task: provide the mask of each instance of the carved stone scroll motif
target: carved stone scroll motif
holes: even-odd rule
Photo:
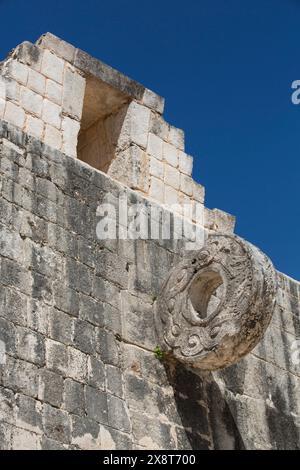
[[[269,258],[253,245],[234,235],[222,234],[209,235],[206,245],[199,251],[195,252],[171,270],[160,295],[156,302],[156,325],[162,348],[180,361],[199,369],[213,370],[225,367],[237,361],[253,349],[263,336],[271,320],[275,305],[277,288],[277,277],[276,272]]]

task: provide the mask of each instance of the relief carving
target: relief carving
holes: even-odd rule
[[[156,325],[162,348],[180,361],[199,369],[213,370],[225,367],[237,361],[253,349],[263,336],[271,320],[275,305],[277,286],[277,274],[269,258],[253,245],[234,235],[224,234],[209,235],[206,245],[199,251],[193,253],[171,270],[156,304]]]

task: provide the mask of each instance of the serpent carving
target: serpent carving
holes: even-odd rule
[[[162,348],[172,354],[178,360],[200,369],[213,370],[225,367],[237,361],[255,347],[262,337],[271,320],[274,309],[277,289],[277,277],[276,272],[269,258],[253,245],[234,235],[224,234],[215,234],[209,236],[205,246],[178,264],[170,273],[156,302],[155,313],[157,330]]]

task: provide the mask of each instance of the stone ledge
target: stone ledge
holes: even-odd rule
[[[162,115],[164,108],[164,99],[152,91],[106,64],[83,51],[78,49],[50,33],[46,33],[37,40],[36,45],[43,49],[47,49],[56,53],[56,54],[72,64],[84,73],[93,76],[123,93],[126,97],[137,100]]]

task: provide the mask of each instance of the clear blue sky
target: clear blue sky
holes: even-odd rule
[[[300,107],[291,104],[291,83],[300,77],[300,0],[254,0],[250,1],[232,0],[116,0],[112,1],[70,0],[45,2],[36,0],[0,0],[1,25],[0,57],[4,58],[9,50],[24,40],[35,41],[43,32],[50,31],[108,63],[166,97],[165,119],[186,131],[186,151],[195,157],[194,178],[206,186],[208,207],[216,207],[237,215],[237,233],[258,246],[270,256],[278,269],[300,280],[300,210],[299,206],[300,186]]]

